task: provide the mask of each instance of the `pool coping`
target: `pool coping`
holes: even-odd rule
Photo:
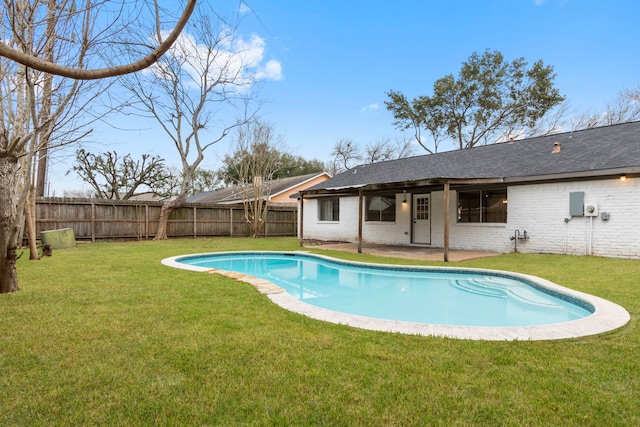
[[[418,270],[422,268],[430,270],[462,270],[505,275],[531,282],[540,287],[586,302],[594,308],[594,312],[584,318],[560,323],[544,325],[507,327],[462,326],[420,323],[380,319],[334,311],[308,304],[287,293],[284,289],[267,280],[239,273],[184,264],[176,261],[181,258],[214,255],[232,254],[238,252],[210,252],[195,254],[186,254],[162,259],[162,265],[188,270],[223,275],[250,284],[276,304],[283,308],[315,319],[337,324],[343,324],[363,329],[385,332],[475,340],[503,341],[508,340],[551,340],[575,338],[605,333],[626,325],[630,320],[630,314],[621,306],[605,299],[565,287],[536,276],[508,271],[486,269],[428,266],[408,266]],[[399,265],[368,263],[349,261],[311,253],[307,251],[237,251],[250,254],[269,253],[280,253],[306,255],[329,261],[378,268],[397,268]]]

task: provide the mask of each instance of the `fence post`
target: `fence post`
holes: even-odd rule
[[[143,207],[142,205],[135,204],[135,217],[138,240],[143,240],[145,236],[144,224],[144,220],[142,215]]]
[[[148,240],[149,240],[149,208],[148,204],[145,204],[145,239]]]
[[[94,200],[92,198],[91,203],[91,242],[95,244],[95,220],[96,208]]]
[[[193,235],[194,239],[197,238],[197,209],[194,205],[193,210]]]
[[[230,237],[233,237],[233,230],[234,226],[233,221],[233,208],[230,208]]]

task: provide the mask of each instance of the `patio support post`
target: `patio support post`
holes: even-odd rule
[[[363,226],[362,222],[363,212],[363,192],[362,188],[359,189],[358,198],[358,207],[359,205],[358,214],[358,253],[362,253],[362,230]]]
[[[450,183],[447,179],[444,184],[444,262],[449,262],[449,215],[450,193]]]
[[[304,213],[304,194],[301,190],[300,195],[299,204],[299,208],[298,210],[300,218],[299,219],[299,243],[300,247],[303,247],[303,235]]]

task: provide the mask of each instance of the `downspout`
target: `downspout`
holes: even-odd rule
[[[593,255],[593,218],[591,215],[589,218],[589,234],[587,244],[587,255]]]
[[[444,262],[449,262],[449,215],[450,193],[450,183],[447,179],[444,183]]]
[[[363,212],[363,192],[362,188],[359,188],[358,199],[359,210],[358,211],[358,235],[357,239],[358,243],[358,253],[362,253],[362,232],[363,226],[362,222]]]

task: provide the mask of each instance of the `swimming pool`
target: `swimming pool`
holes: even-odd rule
[[[532,276],[496,271],[450,268],[395,266],[348,262],[300,252],[231,252],[203,254],[175,257],[162,261],[167,265],[194,270],[217,272],[247,281],[268,290],[269,297],[281,306],[319,319],[377,330],[482,339],[549,339],[603,332],[591,322],[597,317],[596,325],[601,325],[604,311],[613,312],[618,324],[629,314],[621,307],[596,297],[576,292]],[[592,326],[585,330],[585,324]]]

